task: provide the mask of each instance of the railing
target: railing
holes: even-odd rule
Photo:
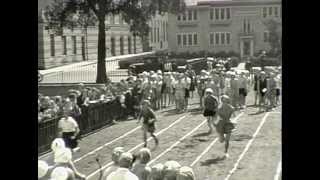
[[[117,99],[115,99],[110,101],[106,102],[93,103],[88,106],[81,107],[82,112],[81,116],[75,118],[78,123],[80,130],[80,136],[84,136],[94,131],[112,123],[113,120],[118,118],[121,114],[120,110],[120,106],[118,103]],[[57,116],[57,118],[46,120],[38,124],[38,154],[40,155],[50,151],[51,147],[50,147],[53,140],[57,137],[58,133],[58,121],[62,118]]]
[[[46,70],[39,71],[43,76],[41,83],[76,83],[80,82],[93,83],[96,81],[97,69],[97,61],[85,61],[87,62],[82,62],[63,66]],[[156,52],[145,52],[147,53],[133,54],[125,55],[113,57],[106,58],[105,62],[107,75],[113,82],[118,82],[122,79],[128,76],[128,70],[119,70],[119,61],[127,59],[129,60],[132,58],[137,58],[152,55]]]

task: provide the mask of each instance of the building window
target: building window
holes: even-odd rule
[[[231,34],[230,33],[226,33],[226,44],[228,44],[229,45],[231,41],[231,37],[230,36]]]
[[[272,16],[272,9],[274,8],[270,7],[269,8],[269,16]]]
[[[115,20],[114,21],[115,24],[119,24],[119,15],[114,15]]]
[[[62,36],[63,52],[63,55],[67,55],[67,41],[66,36]]]
[[[115,24],[115,17],[112,13],[110,16],[110,24]]]
[[[263,7],[263,18],[266,18],[267,16],[267,8],[265,7]]]
[[[168,41],[168,32],[167,34],[168,30],[168,22],[166,22],[166,41]]]
[[[269,41],[268,38],[269,40],[269,35],[268,31],[265,31],[264,33],[263,40],[264,42],[268,42]]]
[[[230,8],[226,8],[226,18],[229,19],[231,18],[231,15]]]
[[[197,20],[197,10],[194,10],[193,13],[193,19],[196,20]]]
[[[83,60],[87,60],[86,59],[85,53],[86,55],[85,50],[85,38],[83,35],[81,38],[81,44],[82,56]]]
[[[192,17],[193,13],[192,15],[192,10],[188,10],[188,20],[191,21],[192,19]]]
[[[219,9],[217,7],[215,10],[215,19],[218,20],[219,20]]]
[[[278,12],[278,7],[274,7],[274,11],[275,17],[279,17]]]
[[[187,44],[187,35],[185,34],[183,34],[183,46],[186,46]]]
[[[153,43],[153,30],[154,29],[150,28],[150,35],[151,39],[150,37],[151,43]]]
[[[191,46],[192,46],[192,41],[193,41],[192,37],[193,39],[192,34],[188,34],[188,45]]]
[[[221,44],[219,42],[219,33],[215,33],[215,44],[217,45]]]
[[[244,33],[248,32],[246,31],[247,27],[246,24],[246,20],[244,18],[243,29]]]
[[[128,37],[128,54],[131,54],[131,37]]]
[[[115,43],[115,39],[113,36],[111,39],[111,55],[114,56],[116,55],[115,50],[115,45],[116,47]]]
[[[194,43],[192,44],[197,45],[198,44],[198,40],[196,32],[194,35]]]
[[[156,43],[157,39],[156,41],[157,37],[156,26],[155,28],[154,26],[154,43]]]
[[[225,9],[223,8],[220,9],[221,14],[220,18],[221,16],[221,20],[224,20],[225,14]]]
[[[72,36],[73,48],[73,54],[77,54],[77,50],[76,41],[76,36]]]
[[[157,42],[160,42],[160,28],[158,26],[157,31]]]
[[[214,9],[212,7],[210,10],[210,20],[213,20],[214,18]]]
[[[225,33],[220,33],[221,37],[221,44],[224,45],[225,43]]]
[[[181,46],[181,35],[179,33],[177,36],[177,42],[178,46]]]
[[[164,21],[163,24],[163,38],[164,42],[166,38],[166,32],[165,34],[166,30],[166,25]]]
[[[135,35],[133,41],[134,39],[134,54],[136,54],[136,37]]]
[[[177,18],[178,21],[181,21],[181,15],[178,15]]]
[[[121,14],[119,14],[119,24],[123,25],[121,24],[123,24],[123,19]]]
[[[54,34],[50,34],[50,50],[51,52],[50,53],[53,58],[55,55],[55,38]]]
[[[123,38],[121,35],[120,40],[120,54],[123,55],[124,55],[124,45]]]
[[[187,14],[183,13],[182,18],[183,21],[186,21],[186,15]]]
[[[212,33],[210,33],[210,45],[213,45],[214,43],[214,34]]]
[[[250,21],[248,21],[247,24],[247,31],[249,34],[251,29],[250,26]]]

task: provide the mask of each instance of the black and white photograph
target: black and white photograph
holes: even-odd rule
[[[38,87],[38,149],[38,180],[282,180],[282,4],[282,0],[38,0],[38,6]]]

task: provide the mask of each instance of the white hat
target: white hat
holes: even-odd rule
[[[162,74],[162,71],[160,70],[157,71],[158,74]]]
[[[38,160],[38,178],[40,178],[44,177],[47,173],[49,168],[48,164],[44,161],[40,160]]]
[[[64,167],[57,167],[52,171],[51,175],[51,179],[54,180],[67,180],[69,175],[67,169]]]
[[[57,149],[55,153],[54,154],[54,162],[57,163],[67,163],[71,161],[72,159],[72,153],[70,149],[68,148],[64,148],[60,149]]]
[[[205,93],[213,93],[213,90],[211,88],[207,88],[205,91]]]
[[[54,140],[51,144],[51,148],[54,153],[57,149],[65,148],[65,143],[63,139],[61,138],[58,138],[54,139]]]
[[[180,168],[177,174],[177,180],[194,180],[195,178],[194,172],[193,172],[192,168],[185,166],[184,166]]]
[[[264,93],[268,90],[265,88],[263,89],[262,90],[263,94]]]

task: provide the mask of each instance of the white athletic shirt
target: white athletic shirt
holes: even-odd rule
[[[62,129],[62,132],[75,132],[77,127],[78,127],[78,125],[76,121],[71,117],[66,118],[68,119],[64,118],[63,118],[59,121],[58,126],[58,127]]]

